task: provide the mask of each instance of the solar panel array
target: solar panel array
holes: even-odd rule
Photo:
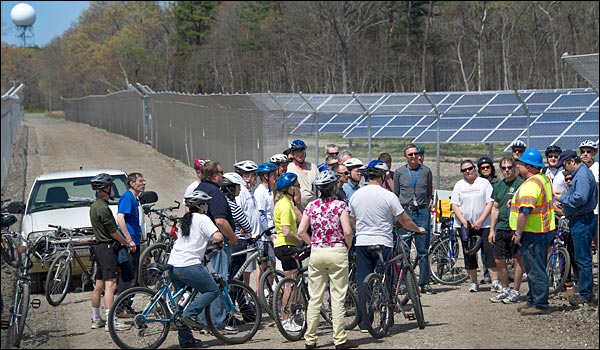
[[[490,91],[480,92],[385,94],[335,95],[311,95],[281,94],[274,97],[287,113],[288,125],[293,126],[291,134],[314,134],[318,128],[319,134],[343,134],[343,138],[369,138],[369,124],[371,138],[408,138],[417,143],[436,143],[438,130],[438,111],[440,115],[439,136],[440,143],[510,143],[516,140],[527,142],[527,130],[529,126],[529,147],[543,149],[552,144],[560,145],[563,149],[576,148],[583,139],[598,140],[598,96],[593,89],[562,89],[555,90]]]

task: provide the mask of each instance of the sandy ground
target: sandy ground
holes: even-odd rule
[[[598,308],[590,306],[576,308],[569,305],[562,293],[551,298],[552,314],[540,316],[521,316],[516,310],[517,305],[494,304],[490,302],[489,285],[482,285],[479,293],[468,293],[468,284],[457,286],[433,285],[438,294],[421,296],[427,324],[425,330],[419,330],[415,321],[407,321],[400,315],[396,315],[396,323],[388,337],[378,340],[354,330],[349,332],[349,338],[357,341],[361,348],[375,349],[384,348],[582,348],[599,349]],[[22,199],[36,175],[46,172],[77,169],[81,166],[88,168],[119,168],[128,172],[141,171],[148,181],[147,190],[155,190],[159,195],[157,206],[167,206],[180,199],[183,190],[194,178],[193,170],[181,162],[158,153],[149,146],[140,144],[127,138],[82,124],[30,114],[25,119],[9,174],[2,192],[2,198]],[[43,295],[33,295],[41,300],[41,307],[30,311],[22,347],[39,349],[62,348],[116,348],[109,335],[101,329],[90,330],[90,292],[68,294],[62,305],[55,307],[48,305]],[[203,342],[203,347],[224,348],[304,348],[304,341],[291,343],[285,340],[268,319],[250,342],[236,346],[226,346],[210,336],[196,334]],[[2,294],[6,302],[10,303],[13,280],[11,270],[2,266]],[[319,346],[332,348],[331,328],[323,327],[320,332]],[[162,347],[177,348],[177,333],[172,331]],[[526,282],[521,291],[527,292]]]

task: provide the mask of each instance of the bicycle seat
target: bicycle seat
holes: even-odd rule
[[[165,271],[169,271],[172,270],[173,266],[168,264],[158,263],[151,263],[147,265],[146,269],[153,272],[161,273]]]
[[[383,246],[378,244],[376,245],[368,246],[367,251],[371,253],[374,252],[381,251],[383,250]]]

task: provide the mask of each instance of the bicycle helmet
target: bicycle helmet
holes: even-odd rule
[[[298,140],[293,140],[289,145],[289,151],[292,152],[298,150],[303,150],[307,149],[307,147],[303,140],[296,139]]]
[[[361,160],[357,158],[351,158],[347,160],[342,164],[348,168],[351,168],[359,166],[363,166],[363,164]]]
[[[259,174],[267,174],[277,170],[278,168],[276,164],[272,162],[265,162],[258,165],[256,172]]]
[[[204,192],[199,190],[195,190],[197,191],[194,191],[189,195],[184,198],[186,206],[192,208],[198,207],[201,205],[199,204],[204,204],[208,202],[208,201],[213,198]]]
[[[56,252],[56,245],[52,242],[48,236],[44,236],[35,243],[33,247],[33,252],[36,257],[41,260],[47,260],[51,258]]]
[[[2,214],[1,219],[1,228],[5,228],[9,227],[18,221],[15,215],[9,214]]]
[[[479,169],[482,165],[487,163],[493,166],[493,161],[491,158],[484,156],[485,157],[480,157],[477,161],[477,166]]]
[[[317,165],[317,170],[318,168],[319,172],[324,172],[322,171],[328,170],[328,167],[326,163],[324,162],[322,163],[321,163]]]
[[[527,148],[526,144],[522,141],[520,140],[516,140],[509,146],[514,149],[515,147],[522,148]]]
[[[584,147],[587,147],[592,148],[596,150],[598,149],[597,143],[591,140],[584,140],[586,141],[582,141],[579,146],[580,149]]]
[[[205,163],[210,161],[209,159],[205,158],[198,158],[194,159],[194,169],[197,170],[201,170],[203,166]]]
[[[327,185],[333,183],[337,183],[339,176],[337,173],[332,170],[325,170],[318,174],[313,183],[317,186]]]
[[[249,160],[245,160],[234,164],[234,167],[238,173],[246,173],[253,172],[257,170],[257,164],[253,161]]]
[[[104,173],[100,173],[92,178],[90,181],[91,185],[94,190],[99,190],[113,183],[113,178],[111,175]]]
[[[552,153],[562,153],[562,151],[561,147],[554,145],[549,145],[545,150],[545,155],[547,158],[549,154]]]
[[[221,183],[221,186],[225,186],[236,185],[244,186],[245,182],[243,178],[238,174],[233,172],[230,172],[223,174],[223,179]]]
[[[382,176],[385,172],[389,170],[387,166],[383,161],[379,160],[371,160],[363,171],[363,175],[368,176]]]
[[[297,180],[297,176],[295,173],[287,172],[286,172],[279,177],[276,183],[275,191],[281,191],[289,187],[294,184]]]
[[[283,163],[288,163],[294,161],[286,155],[281,153],[280,154],[276,154],[270,157],[269,161],[276,164]]]
[[[530,148],[531,149],[527,149],[519,159],[520,162],[530,165],[535,167],[542,168],[544,167],[543,160],[541,153],[536,149]]]

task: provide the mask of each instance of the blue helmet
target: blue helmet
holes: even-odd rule
[[[317,167],[320,173],[321,172],[328,170],[328,167],[326,163],[324,162],[319,164],[318,163]]]
[[[384,174],[384,172],[388,171],[389,170],[387,166],[383,161],[376,159],[377,160],[373,160],[367,164],[363,171],[363,175],[371,175],[380,176]]]
[[[256,171],[258,174],[265,173],[267,174],[277,170],[278,169],[277,165],[272,162],[263,162],[265,163],[261,163],[256,170]]]
[[[282,191],[282,190],[287,188],[294,184],[297,180],[297,175],[294,173],[286,172],[279,177],[276,183],[275,190],[278,191]]]
[[[518,160],[518,161],[535,167],[542,168],[544,167],[543,160],[543,158],[541,154],[538,150],[533,148],[528,148]]]
[[[298,139],[292,141],[289,146],[289,151],[292,152],[296,150],[304,150],[308,148],[304,142],[304,141]]]

